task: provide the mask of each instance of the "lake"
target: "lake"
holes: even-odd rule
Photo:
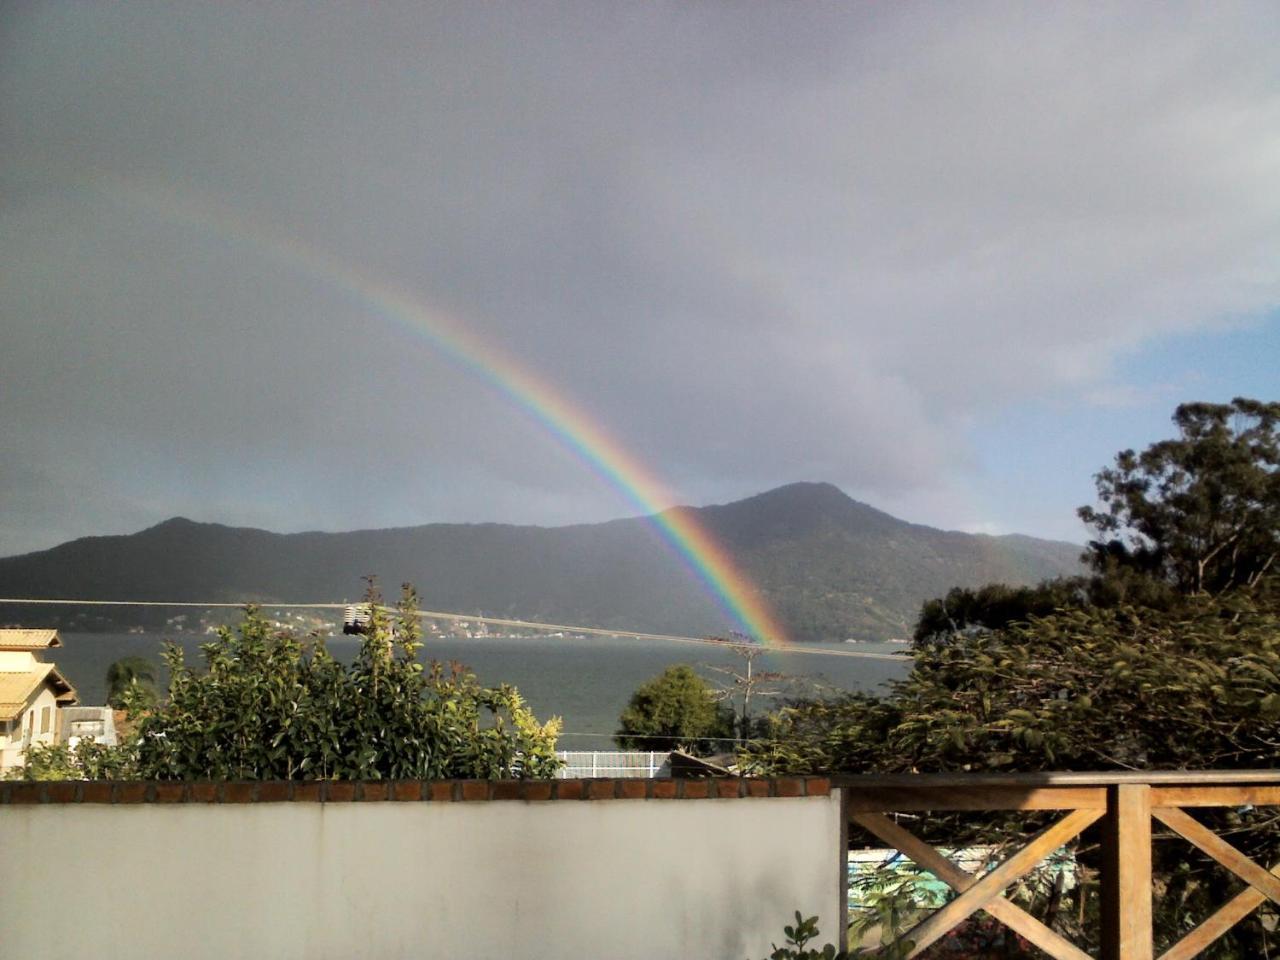
[[[634,688],[674,663],[690,663],[711,681],[729,681],[711,668],[715,666],[743,667],[743,660],[729,648],[647,640],[535,636],[494,638],[430,638],[422,651],[423,659],[458,660],[469,666],[484,684],[514,683],[542,721],[555,714],[564,718],[564,732],[559,741],[561,749],[610,749],[617,720]],[[48,655],[77,689],[82,704],[96,705],[105,701],[105,672],[113,660],[137,654],[158,661],[163,634],[61,633],[64,646]],[[904,677],[910,663],[769,650],[755,662],[754,669],[806,678],[833,691],[872,691],[889,680]],[[337,637],[326,640],[330,650],[338,659],[349,660],[357,650],[358,638]],[[201,664],[198,646],[210,638],[187,634],[175,638],[187,652],[187,663]],[[902,654],[902,644],[857,644],[856,651]],[[767,700],[753,705],[752,713],[769,709]]]

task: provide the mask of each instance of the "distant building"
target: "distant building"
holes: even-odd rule
[[[363,635],[369,633],[372,627],[372,609],[370,604],[359,604],[357,605],[348,605],[345,609],[343,627],[343,633],[347,635]]]
[[[109,746],[117,745],[118,739],[115,721],[115,711],[109,706],[67,706],[62,708],[59,741],[73,748],[81,741],[86,740]]]
[[[75,704],[78,697],[73,687],[57,670],[54,664],[43,662],[42,657],[46,650],[62,646],[56,630],[0,629],[0,773],[23,763],[24,752],[32,743],[55,744],[60,740],[63,707]]]

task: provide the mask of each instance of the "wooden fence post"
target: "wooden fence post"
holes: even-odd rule
[[[1102,884],[1102,960],[1153,960],[1151,864],[1152,860],[1150,787],[1145,784],[1120,784],[1108,787],[1108,812],[1105,821]]]

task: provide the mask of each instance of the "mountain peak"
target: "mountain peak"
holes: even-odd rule
[[[742,503],[758,503],[772,501],[785,501],[797,504],[802,503],[825,507],[857,503],[838,487],[828,482],[799,481],[787,484],[745,499]]]
[[[843,526],[882,530],[908,526],[905,522],[850,497],[834,484],[823,482],[794,482],[727,505],[708,509],[729,516],[741,517],[760,533],[767,530],[797,533],[832,523]]]
[[[219,525],[200,522],[181,516],[175,516],[170,518],[138,532],[135,536],[146,537],[160,537],[178,535],[189,536],[194,534],[198,531],[216,527]]]
[[[148,529],[152,530],[175,529],[189,528],[204,525],[187,517],[179,516],[174,516],[155,525]]]

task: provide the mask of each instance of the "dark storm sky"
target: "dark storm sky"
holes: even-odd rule
[[[397,286],[556,385],[689,503],[723,501],[797,479],[825,480],[905,518],[947,527],[1080,537],[1071,510],[1091,497],[1090,477],[1116,449],[1155,440],[1179,400],[1271,393],[1280,337],[1280,9],[1273,4],[455,4],[451,5],[127,3],[5,6],[0,25],[0,555],[45,547],[80,534],[132,531],[175,514],[289,531],[476,519],[555,524],[631,513],[620,494],[499,393],[327,277],[226,226],[257,223],[350,269]]]

